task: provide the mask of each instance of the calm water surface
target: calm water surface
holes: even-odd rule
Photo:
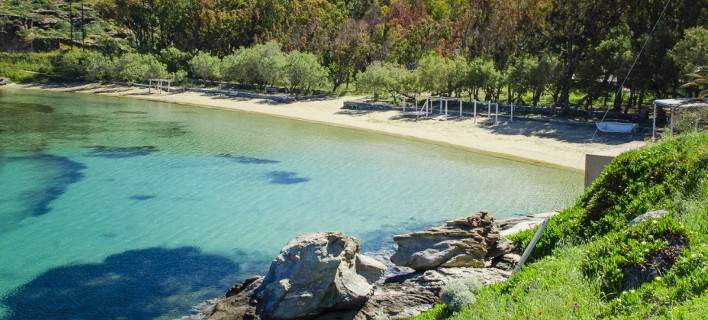
[[[582,181],[579,173],[515,162],[444,147],[369,133],[251,114],[180,106],[172,104],[74,94],[0,89],[0,319],[132,319],[171,318],[186,313],[193,304],[220,295],[237,279],[266,269],[270,260],[287,241],[302,232],[339,230],[358,237],[367,251],[391,245],[390,235],[431,225],[484,208],[501,217],[563,208],[580,193]]]

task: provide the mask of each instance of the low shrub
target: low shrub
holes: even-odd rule
[[[614,298],[624,291],[635,288],[664,274],[672,267],[688,242],[684,228],[669,217],[658,219],[650,219],[635,227],[628,228],[623,231],[611,233],[603,239],[592,243],[588,248],[588,258],[583,262],[582,267],[587,274],[600,280],[601,288],[610,298]]]
[[[442,302],[447,306],[449,311],[454,312],[458,312],[465,306],[474,303],[475,299],[474,293],[478,291],[483,286],[476,278],[469,278],[471,279],[458,280],[454,280],[449,283],[441,290],[440,297]]]
[[[708,134],[691,134],[665,140],[658,144],[623,153],[611,162],[596,181],[586,190],[575,205],[552,218],[532,254],[532,260],[549,254],[557,247],[564,244],[576,244],[591,241],[610,232],[625,228],[631,219],[650,210],[661,209],[672,209],[677,194],[689,194],[696,191],[700,177],[708,173]],[[536,230],[528,230],[512,237],[514,241],[521,246],[527,245]]]
[[[116,71],[115,78],[131,83],[145,81],[151,78],[164,78],[168,76],[168,73],[164,64],[158,61],[156,57],[149,54],[128,53],[121,56],[116,59]]]

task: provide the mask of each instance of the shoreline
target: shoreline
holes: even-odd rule
[[[580,125],[532,121],[520,119],[513,122],[502,122],[495,126],[484,125],[482,120],[475,124],[472,119],[468,118],[439,121],[427,119],[415,121],[399,118],[399,111],[341,110],[343,101],[359,98],[350,96],[316,100],[276,104],[259,99],[242,99],[189,91],[175,93],[149,94],[147,88],[111,84],[84,83],[80,84],[12,84],[4,88],[81,93],[172,103],[193,107],[216,109],[252,113],[357,130],[361,130],[461,149],[494,157],[523,162],[546,167],[552,167],[584,173],[585,154],[603,152],[610,150],[628,150],[643,145],[642,141],[632,141],[612,140],[601,142],[589,141],[592,131]]]

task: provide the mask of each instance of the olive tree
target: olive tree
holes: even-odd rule
[[[225,78],[229,80],[247,84],[252,84],[262,88],[268,85],[274,85],[282,83],[284,69],[286,64],[286,57],[276,42],[271,41],[263,44],[259,44],[248,48],[240,48],[230,55],[224,57],[224,61],[223,65]]]
[[[327,80],[327,69],[320,64],[317,58],[314,54],[302,52],[296,50],[287,54],[283,71],[284,78],[287,82],[290,92],[310,92],[315,89],[326,84]]]
[[[398,64],[376,61],[367,67],[366,70],[357,75],[357,90],[365,92],[370,92],[374,94],[374,99],[379,99],[383,93],[388,93],[393,99],[395,104],[399,95],[407,96],[411,93],[419,92],[418,88],[416,76],[413,72]]]
[[[217,57],[213,56],[208,53],[204,52],[198,52],[189,62],[190,69],[193,75],[199,79],[208,80],[217,80],[221,78],[221,60]]]
[[[494,99],[496,94],[496,89],[503,78],[501,72],[496,68],[493,60],[487,58],[479,57],[471,61],[466,76],[466,85],[470,91],[470,95],[476,100],[480,100],[479,95],[480,91],[483,91],[485,95],[484,99],[487,100]]]
[[[418,63],[416,71],[419,84],[423,90],[433,93],[446,93],[450,95],[457,90],[458,94],[465,84],[465,75],[467,74],[468,64],[465,58],[461,56],[456,56],[452,58],[443,57],[435,53],[432,53],[422,58]]]
[[[116,78],[131,83],[144,81],[151,78],[163,78],[169,75],[164,64],[158,61],[158,60],[155,56],[148,54],[128,53],[119,57],[115,62]]]

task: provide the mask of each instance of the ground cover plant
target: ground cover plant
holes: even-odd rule
[[[611,163],[603,173],[573,206],[552,219],[531,262],[507,281],[483,288],[476,293],[474,302],[455,313],[440,305],[418,319],[504,319],[508,318],[575,319],[702,319],[708,310],[708,171],[708,133],[699,133],[672,138],[658,144],[623,154]],[[630,225],[631,220],[647,210],[666,209],[669,215],[657,218],[650,218],[638,224]],[[521,244],[527,243],[534,230],[515,235],[514,240]]]

